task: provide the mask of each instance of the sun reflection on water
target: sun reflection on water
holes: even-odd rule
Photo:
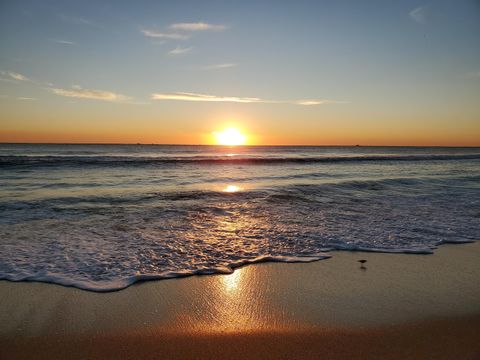
[[[233,193],[237,192],[241,190],[241,188],[235,185],[230,185],[226,186],[223,190],[224,192]]]

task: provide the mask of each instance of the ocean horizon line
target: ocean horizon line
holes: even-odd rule
[[[327,148],[342,147],[354,147],[377,148],[480,148],[480,145],[380,145],[358,144],[337,144],[333,145],[327,144],[322,145],[308,144],[256,144],[234,145],[207,144],[173,143],[121,143],[111,142],[113,143],[105,142],[101,143],[95,142],[21,142],[4,142],[0,141],[0,145],[116,145],[114,146],[123,145],[168,146],[196,146],[207,147],[230,148],[266,147],[312,147],[323,147]]]

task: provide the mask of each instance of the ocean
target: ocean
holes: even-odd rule
[[[376,147],[208,146],[152,145],[112,145],[0,144],[0,279],[50,282],[95,291],[110,291],[122,289],[140,280],[172,278],[196,274],[231,273],[237,266],[264,261],[307,262],[329,258],[332,250],[431,254],[440,244],[469,242],[480,239],[480,148]]]

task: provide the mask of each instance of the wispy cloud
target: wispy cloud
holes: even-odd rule
[[[59,14],[60,19],[65,22],[77,25],[93,25],[93,23],[89,20],[82,17],[73,16],[69,16],[64,14]]]
[[[75,84],[71,89],[53,88],[49,88],[54,94],[67,97],[79,98],[88,99],[118,102],[126,101],[131,99],[130,97],[120,94],[108,91],[91,89],[85,89]]]
[[[141,29],[141,32],[147,37],[160,39],[175,40],[185,40],[189,38],[189,36],[185,34],[173,33],[167,33],[149,29]]]
[[[256,103],[285,104],[291,104],[307,106],[340,103],[339,101],[323,99],[299,100],[288,101],[268,100],[255,97],[220,96],[186,92],[176,92],[172,93],[155,93],[151,95],[151,100],[167,100],[182,101],[205,102],[222,102],[245,103]]]
[[[38,100],[37,98],[27,97],[12,97],[8,95],[0,95],[0,98],[7,99],[14,99],[22,101],[34,101]]]
[[[193,23],[180,23],[170,24],[169,28],[176,31],[222,31],[228,28],[225,25],[213,24],[202,22],[195,22]]]
[[[205,70],[220,69],[230,68],[238,66],[238,64],[232,63],[221,63],[223,64],[219,64],[209,65],[204,67]]]
[[[309,106],[315,105],[319,105],[341,103],[347,103],[343,101],[338,101],[326,99],[304,99],[302,100],[296,100],[294,103],[298,105]]]
[[[19,81],[30,81],[30,79],[24,75],[16,72],[0,71],[0,74],[7,78],[3,78],[4,81],[14,81],[12,80]]]
[[[411,19],[420,24],[425,24],[426,22],[426,7],[421,6],[409,12],[409,15]]]
[[[229,102],[248,103],[252,103],[265,102],[258,98],[240,97],[218,96],[202,94],[195,93],[181,92],[177,92],[173,93],[155,93],[150,97],[154,100],[175,100],[186,101],[209,102]]]
[[[183,47],[177,46],[177,47],[173,49],[168,52],[169,55],[180,55],[185,54],[191,51],[192,49],[192,47]]]
[[[194,22],[192,23],[177,23],[169,25],[166,31],[160,31],[156,29],[148,28],[141,28],[140,30],[144,36],[151,38],[166,40],[186,40],[191,37],[193,32],[218,31],[222,31],[228,28],[225,25],[213,24],[202,22]]]
[[[76,45],[76,43],[71,41],[58,39],[51,39],[52,42],[64,45]]]

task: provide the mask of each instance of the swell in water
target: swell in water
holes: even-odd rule
[[[195,153],[195,159],[182,159],[172,150],[173,159],[129,156],[1,156],[3,170],[0,176],[0,278],[15,281],[44,281],[95,291],[119,290],[139,281],[180,277],[197,274],[229,273],[239,266],[263,261],[308,262],[327,258],[332,250],[430,254],[440,244],[476,241],[480,236],[480,155],[468,153],[424,154],[401,154],[393,155],[348,153],[337,156],[303,154],[287,149],[268,156],[261,155],[258,163],[253,150],[247,162],[242,158],[232,160],[220,153],[218,160],[210,154]]]
[[[16,156],[0,156],[0,168],[4,168],[20,166],[87,166],[91,165],[102,166],[123,166],[127,165],[131,166],[160,165],[179,165],[183,164],[200,165],[204,164],[213,165],[252,165],[259,164],[263,165],[296,163],[301,164],[330,163],[357,162],[426,161],[435,161],[476,160],[480,159],[480,154],[470,154],[454,155],[441,154],[437,155],[407,155],[343,156],[301,157],[294,156],[286,157],[255,157],[227,156],[219,155],[214,157],[208,156],[160,157],[120,156]]]

